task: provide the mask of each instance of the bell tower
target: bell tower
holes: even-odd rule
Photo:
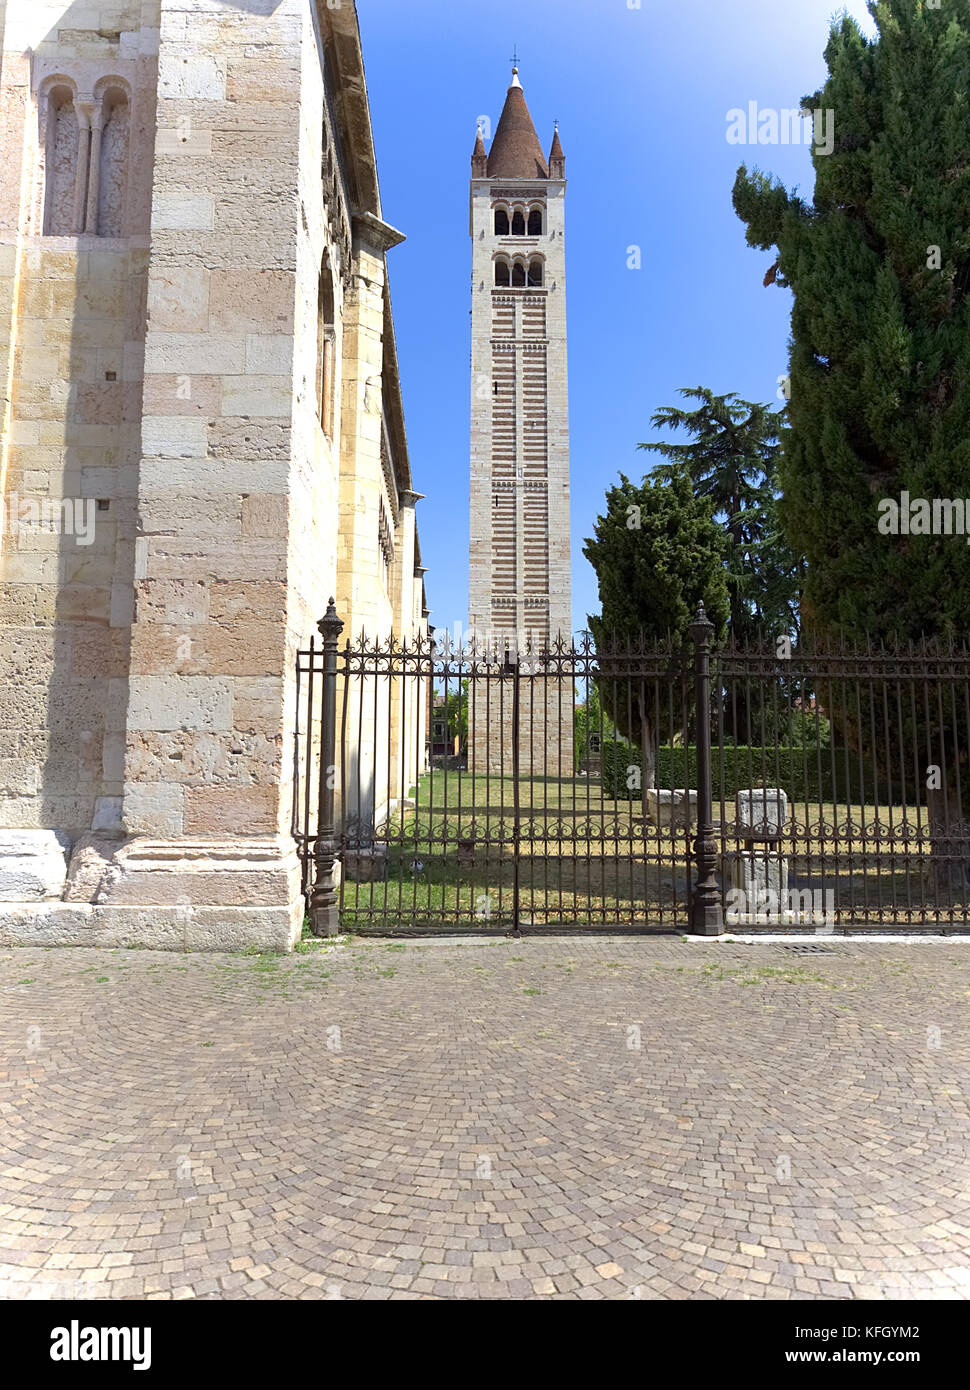
[[[557,126],[548,156],[543,153],[516,69],[488,152],[480,127],[472,156],[470,230],[473,243],[472,298],[469,627],[472,634],[519,649],[541,649],[561,635],[568,644],[571,631],[568,411],[564,218],[565,160]]]
[[[547,162],[537,136],[516,68],[488,154],[480,129],[472,158],[470,233],[473,239],[470,539],[470,629],[501,640],[507,635],[521,646],[527,636],[541,644],[571,632],[569,520],[569,456],[564,233],[565,161],[557,128]]]

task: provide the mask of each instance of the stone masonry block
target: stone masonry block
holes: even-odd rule
[[[133,731],[146,730],[169,731],[181,729],[203,731],[228,730],[231,726],[232,695],[230,681],[211,677],[168,675],[144,675],[131,677],[128,725]]]
[[[0,902],[33,902],[60,898],[65,886],[70,840],[66,834],[52,830],[0,830]]]

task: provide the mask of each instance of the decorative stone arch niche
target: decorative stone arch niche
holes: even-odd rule
[[[37,91],[38,138],[38,220],[40,233],[49,236],[89,235],[116,238],[125,236],[131,121],[131,89],[127,79],[110,73],[100,77],[86,93],[67,72],[46,76]]]

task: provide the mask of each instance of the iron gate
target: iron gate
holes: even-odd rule
[[[313,929],[325,933],[534,932],[578,928],[620,931],[840,930],[850,927],[945,931],[965,926],[970,912],[967,733],[970,723],[970,657],[964,647],[880,652],[776,644],[711,651],[712,627],[700,609],[688,651],[653,644],[557,642],[546,648],[432,640],[340,643],[342,624],[331,602],[320,633],[298,659],[294,826]]]

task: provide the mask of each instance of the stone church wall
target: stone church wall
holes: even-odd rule
[[[382,457],[384,420],[401,416],[384,376],[393,355],[393,330],[385,294],[385,252],[402,238],[381,221],[353,5],[331,11],[296,0],[256,8],[183,0],[152,4],[36,5],[7,0],[0,85],[0,357],[5,391],[0,494],[92,504],[92,536],[17,526],[0,550],[0,939],[285,946],[292,942],[304,916],[292,837],[296,656],[335,593],[345,619],[381,636],[416,613],[415,540],[408,459],[398,447],[389,481]],[[380,578],[380,501],[395,515],[397,562]],[[400,729],[376,755],[394,766],[402,745]]]
[[[158,6],[104,2],[83,7],[7,3],[0,87],[0,378],[4,386],[0,475],[5,521],[0,544],[0,825],[27,831],[51,826],[71,837],[118,819],[122,791],[129,632],[134,590],[135,535],[158,45]],[[79,135],[88,130],[87,167],[78,171]]]

